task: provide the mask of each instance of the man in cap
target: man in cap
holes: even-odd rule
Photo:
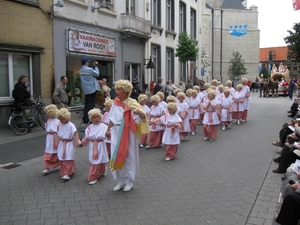
[[[98,67],[97,68],[98,62],[96,61],[93,62],[95,69],[89,67],[90,60],[88,58],[84,57],[83,59],[82,57],[82,66],[80,70],[81,87],[82,87],[83,92],[85,95],[85,103],[84,110],[83,123],[88,123],[89,121],[88,114],[89,110],[93,109],[95,107],[95,103],[96,93],[98,89],[99,91],[99,85],[96,78],[100,76],[100,73]]]

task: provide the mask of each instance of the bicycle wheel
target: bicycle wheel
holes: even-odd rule
[[[39,125],[45,130],[46,129],[45,126],[46,123],[48,118],[47,119],[47,115],[44,110],[42,110],[38,112],[37,116]]]
[[[17,135],[23,135],[27,133],[28,131],[26,119],[21,115],[17,114],[12,116],[11,115],[10,122],[10,127],[13,133],[15,133]]]

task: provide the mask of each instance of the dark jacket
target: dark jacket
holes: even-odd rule
[[[26,86],[23,83],[19,82],[15,85],[13,92],[14,101],[14,105],[17,106],[19,104],[23,104],[27,106],[31,105],[30,104],[30,94],[27,90]]]
[[[161,84],[160,83],[156,83],[155,87],[154,88],[154,95],[158,92],[160,91],[163,92],[163,88]]]

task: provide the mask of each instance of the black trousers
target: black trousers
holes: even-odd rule
[[[95,104],[96,92],[94,92],[94,93],[86,95],[85,96],[85,103],[84,110],[83,123],[87,123],[89,122],[88,113],[91,109],[95,108]]]
[[[284,200],[279,214],[276,220],[276,222],[282,225],[297,225],[299,220],[300,220],[300,194],[295,192],[293,192],[286,196]]]
[[[286,170],[290,165],[296,161],[296,159],[300,159],[300,157],[293,152],[295,149],[295,147],[290,148],[285,145],[282,150],[281,157],[279,163],[279,169],[282,171],[286,171]]]

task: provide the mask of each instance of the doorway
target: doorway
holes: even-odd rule
[[[124,79],[129,80],[131,83],[134,79],[135,80],[139,82],[141,82],[140,68],[140,64],[124,63]]]

